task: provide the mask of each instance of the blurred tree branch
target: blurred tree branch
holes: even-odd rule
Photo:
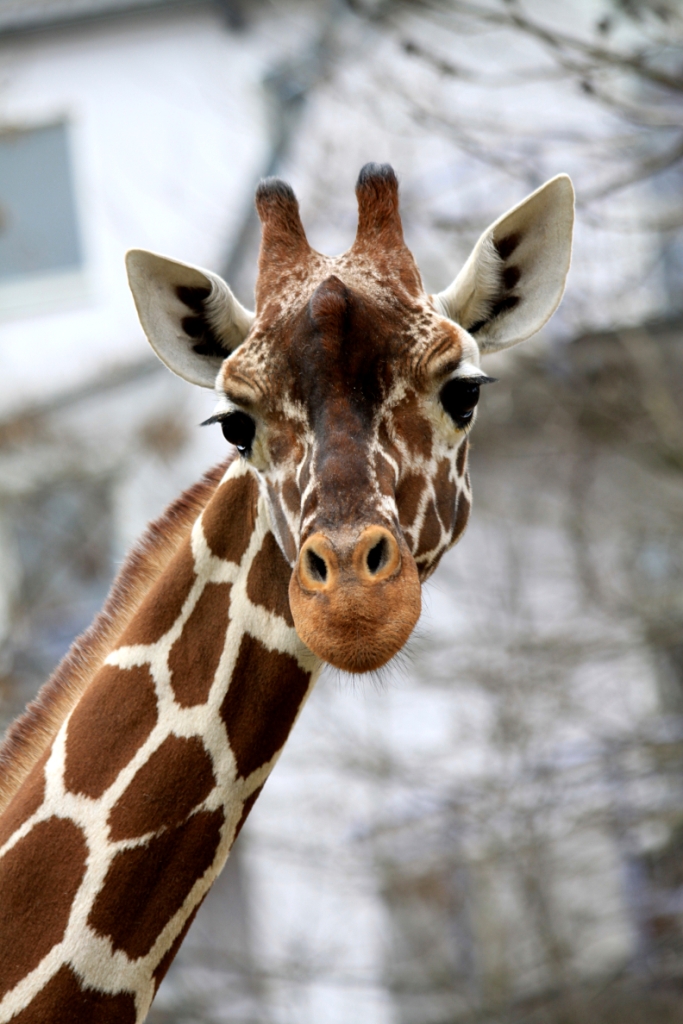
[[[403,51],[443,77],[482,87],[505,88],[567,78],[603,111],[616,117],[628,130],[622,138],[614,137],[610,163],[622,164],[604,179],[582,189],[578,201],[583,205],[603,199],[682,163],[683,159],[683,18],[678,4],[626,3],[615,0],[604,0],[603,11],[592,26],[593,37],[572,32],[530,13],[521,0],[501,0],[498,4],[465,0],[388,0],[370,5],[361,0],[351,0],[351,5],[359,12],[393,27]],[[539,45],[539,60],[524,68],[494,70],[453,58],[449,37],[475,31],[507,32]],[[410,97],[413,117],[433,125],[453,134],[465,150],[493,166],[499,166],[503,155],[469,139],[461,122],[439,113],[417,95]],[[427,41],[417,27],[426,19],[436,21],[440,30]],[[624,37],[610,43],[610,37]]]

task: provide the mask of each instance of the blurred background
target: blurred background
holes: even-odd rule
[[[475,506],[470,528],[425,590],[425,612],[407,651],[376,680],[325,672],[227,865],[160,990],[150,1021],[159,1024],[669,1024],[683,1020],[683,3],[668,0],[0,0],[0,726],[14,718],[98,609],[124,553],[152,516],[226,452],[220,429],[196,427],[212,410],[212,396],[175,378],[151,357],[124,280],[123,253],[135,245],[224,273],[243,303],[251,306],[259,233],[252,206],[255,182],[274,172],[294,184],[311,244],[331,254],[349,247],[356,228],[354,181],[364,161],[391,161],[400,177],[405,234],[431,291],[453,279],[483,227],[549,177],[567,170],[577,184],[578,216],[574,261],[563,305],[540,337],[485,364],[501,381],[483,395],[471,459]]]

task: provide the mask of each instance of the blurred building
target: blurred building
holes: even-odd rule
[[[377,682],[322,678],[223,875],[199,915],[149,1017],[158,1023],[220,1022],[453,1024],[457,1021],[658,1024],[679,1019],[683,960],[682,812],[683,642],[681,323],[646,319],[670,288],[655,271],[658,239],[619,235],[588,221],[579,228],[573,290],[553,327],[554,345],[500,360],[501,383],[485,394],[473,452],[474,519],[466,537],[425,592],[426,613],[405,657]],[[521,102],[519,123],[550,124],[561,94],[565,134],[533,166],[510,148],[519,173],[482,165],[471,134],[484,121],[466,84],[431,79],[402,43],[411,31],[438,50],[439,34],[408,17],[394,38],[341,4],[99,0],[0,0],[0,720],[11,721],[101,605],[116,567],[144,524],[226,451],[220,431],[194,429],[212,411],[212,397],[176,379],[149,355],[126,284],[122,254],[138,245],[225,273],[248,305],[258,237],[251,203],[258,177],[281,169],[296,185],[313,245],[330,252],[348,247],[355,227],[352,181],[365,159],[391,159],[401,173],[405,227],[430,287],[444,287],[484,224],[549,175],[580,159],[567,147],[568,128],[587,121],[583,98],[544,88]],[[466,119],[454,134],[443,125],[456,97]],[[435,108],[410,122],[405,104],[417,95]],[[485,44],[472,37],[467,53],[485,61]],[[583,330],[616,322],[631,324],[627,330]]]

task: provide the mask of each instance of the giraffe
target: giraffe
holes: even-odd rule
[[[564,174],[551,180],[486,229],[454,283],[437,295],[427,295],[402,233],[396,176],[388,164],[363,167],[357,181],[358,227],[354,245],[341,257],[325,257],[308,246],[293,190],[278,178],[262,181],[255,196],[263,231],[253,314],[244,308],[217,275],[136,249],[127,254],[129,280],[144,332],[160,359],[188,381],[217,390],[217,408],[208,422],[219,424],[231,448],[225,461],[171,505],[128,556],[103,610],[6,737],[0,756],[0,1022],[19,1024],[131,1024],[144,1020],[159,984],[261,790],[324,663],[358,674],[383,666],[405,644],[420,614],[420,586],[465,528],[472,503],[466,457],[480,386],[491,381],[480,368],[480,357],[528,338],[552,315],[562,295],[570,258],[574,191]]]

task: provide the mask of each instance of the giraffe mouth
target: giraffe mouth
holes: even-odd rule
[[[387,663],[405,644],[419,618],[421,607],[421,589],[416,565],[408,549],[386,527],[374,525],[365,528],[351,544],[325,533],[314,533],[302,546],[289,586],[290,607],[299,636],[314,653],[337,668],[355,673],[372,671]]]

